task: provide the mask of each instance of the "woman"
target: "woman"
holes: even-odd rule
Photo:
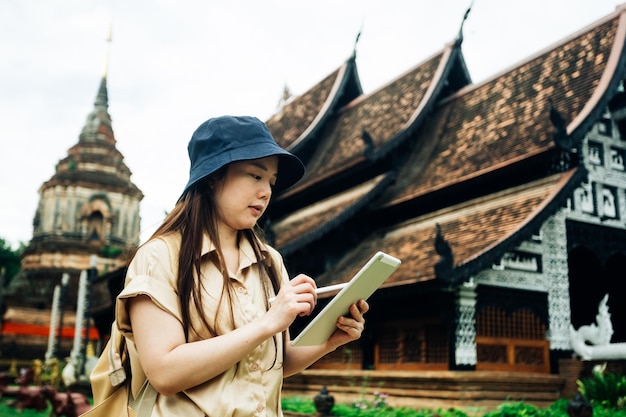
[[[189,180],[176,206],[149,240],[139,248],[129,266],[125,288],[118,298],[116,314],[119,326],[130,343],[134,394],[146,377],[158,394],[152,416],[281,416],[280,395],[283,377],[297,373],[336,348],[360,337],[364,326],[363,316],[369,308],[364,299],[351,307],[351,318],[338,317],[336,330],[322,346],[294,347],[289,344],[289,327],[296,317],[310,314],[316,303],[315,280],[302,274],[290,280],[279,253],[262,241],[255,229],[269,202],[273,192],[283,190],[298,181],[304,173],[304,167],[298,158],[278,146],[265,125],[257,118],[225,116],[206,121],[194,132],[188,147],[191,166]],[[267,300],[273,296],[277,298],[270,304]]]

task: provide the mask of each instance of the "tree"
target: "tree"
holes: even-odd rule
[[[9,243],[4,239],[0,238],[0,271],[4,271],[5,276],[4,281],[5,287],[11,282],[12,278],[16,275],[20,268],[20,262],[21,256],[25,248],[25,244],[21,241],[17,249],[13,249]]]

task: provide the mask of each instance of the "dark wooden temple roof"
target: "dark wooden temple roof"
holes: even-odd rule
[[[314,249],[319,238],[336,239],[336,226],[361,217],[360,226],[370,221],[371,227],[363,228],[360,243],[345,247],[342,254],[328,254],[329,259],[341,259],[331,265],[331,271],[317,276],[319,285],[328,285],[348,280],[376,250],[383,250],[401,259],[403,264],[384,285],[393,286],[437,279],[445,284],[457,284],[496,262],[500,257],[537,231],[543,222],[561,207],[572,191],[584,179],[586,172],[579,160],[581,141],[603,111],[626,75],[626,7],[620,6],[614,13],[479,85],[470,85],[458,40],[370,95],[358,97],[325,121],[303,180],[277,198],[303,203],[272,223],[277,247],[289,258],[294,247],[304,254],[307,249],[323,256],[325,248]],[[383,193],[374,184],[382,178],[392,181]],[[555,111],[564,121],[564,127],[554,122]],[[446,258],[446,246],[452,252]]]
[[[321,236],[340,226],[345,219],[353,216],[356,211],[363,210],[388,187],[393,178],[392,174],[382,174],[349,190],[320,201],[296,211],[272,225],[272,230],[276,237],[275,244],[281,248],[281,253],[286,256],[307,244],[311,243]]]
[[[581,175],[580,169],[574,169],[565,173],[553,175],[535,182],[471,200],[424,215],[379,231],[373,236],[355,248],[330,272],[317,278],[318,284],[323,286],[348,281],[376,251],[382,250],[402,260],[401,266],[383,285],[383,287],[407,284],[435,279],[435,265],[441,260],[436,248],[436,225],[440,226],[443,237],[450,247],[453,255],[454,275],[446,278],[450,283],[459,282],[480,270],[491,266],[508,250],[537,231],[543,221],[560,207],[555,201],[562,202],[572,190],[572,184],[577,184],[577,176]],[[522,226],[526,233],[519,233]]]
[[[320,129],[337,108],[363,93],[358,74],[356,70],[355,54],[341,66],[305,93],[284,105],[279,112],[272,116],[266,123],[280,145],[284,148],[296,153],[305,146],[308,140],[315,137]]]
[[[498,171],[505,166],[555,148],[552,125],[549,116],[549,99],[568,124],[568,131],[575,142],[580,141],[591,126],[586,122],[593,112],[596,117],[606,106],[619,81],[614,64],[609,66],[609,60],[617,61],[618,56],[623,55],[624,31],[617,32],[619,19],[612,18],[542,53],[513,69],[477,86],[469,86],[444,101],[430,124],[421,134],[422,148],[432,153],[423,158],[426,162],[422,164],[406,164],[399,178],[399,183],[387,197],[385,204],[396,204],[475,177]],[[587,129],[579,129],[579,125],[585,125]],[[434,142],[430,147],[427,142]]]
[[[344,107],[327,129],[327,133],[317,148],[307,167],[307,172],[303,180],[285,194],[293,195],[309,187],[313,184],[325,181],[368,161],[382,158],[401,143],[408,135],[417,129],[422,121],[420,116],[426,115],[437,98],[438,89],[441,89],[452,65],[459,64],[453,59],[459,56],[456,44],[452,43],[443,50],[371,94],[357,98]],[[469,83],[469,75],[464,82]]]

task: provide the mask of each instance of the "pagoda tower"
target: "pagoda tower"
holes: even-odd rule
[[[95,267],[99,275],[118,269],[125,265],[131,252],[139,244],[140,226],[140,203],[144,195],[131,180],[131,171],[125,163],[123,156],[117,148],[108,107],[107,76],[105,71],[99,87],[93,109],[87,118],[77,143],[68,150],[68,155],[57,163],[54,175],[39,188],[39,202],[33,221],[33,236],[22,256],[21,271],[11,284],[5,298],[8,306],[31,307],[48,310],[52,303],[54,287],[60,283],[64,274],[69,275],[65,308],[75,309],[78,282],[81,271]]]

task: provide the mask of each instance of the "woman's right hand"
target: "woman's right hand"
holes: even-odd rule
[[[282,286],[279,292],[271,304],[268,314],[275,324],[280,328],[277,333],[287,329],[293,322],[297,316],[306,316],[311,314],[317,302],[316,285],[315,281],[310,277],[304,274],[300,274]]]

